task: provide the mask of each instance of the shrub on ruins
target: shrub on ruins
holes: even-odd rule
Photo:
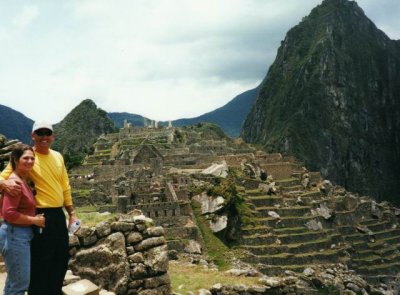
[[[185,140],[185,134],[177,129],[176,129],[174,133],[175,138],[176,142],[181,143],[183,143]]]
[[[201,134],[203,139],[212,140],[219,140],[224,138],[227,139],[228,137],[221,128],[217,125],[212,123],[206,122],[200,122],[195,125],[189,126],[185,126],[184,125],[183,130],[194,131]]]
[[[329,285],[325,285],[318,288],[318,294],[325,295],[339,295],[340,293],[340,292],[335,286]]]
[[[9,160],[11,152],[11,151],[15,145],[21,143],[18,139],[14,139],[8,140],[5,135],[1,134],[0,135],[0,171],[2,171],[7,164]]]
[[[0,134],[0,147],[1,147],[5,144],[6,140],[6,137],[2,134]]]
[[[85,154],[83,153],[68,154],[70,153],[64,155],[64,159],[66,164],[67,169],[70,169],[77,166],[81,165],[85,157]]]
[[[6,154],[7,151],[4,148],[4,146],[7,140],[5,136],[2,134],[0,134],[0,155]],[[7,156],[0,156],[0,168],[2,171],[5,165],[6,157]]]
[[[214,180],[215,185],[208,188],[207,193],[210,196],[222,196],[226,201],[226,203],[230,202],[230,199],[235,197],[237,195],[237,191],[236,186],[232,178],[223,179],[217,178]]]
[[[237,176],[234,171],[230,170],[227,178],[218,178],[218,181],[215,181],[215,185],[208,188],[207,193],[209,196],[216,197],[220,196],[224,198],[224,203],[220,210],[215,213],[221,216],[224,215],[228,218],[226,229],[215,234],[228,245],[233,245],[239,237],[240,229],[243,224],[250,225],[254,225],[254,217],[255,215],[253,211],[245,201],[244,197],[240,192],[241,188],[237,186]]]

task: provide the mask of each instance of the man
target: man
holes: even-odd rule
[[[31,246],[31,277],[29,291],[30,295],[46,294],[53,295],[62,294],[62,284],[67,270],[69,257],[68,248],[68,230],[66,224],[65,216],[62,208],[64,207],[68,213],[69,217],[68,227],[77,220],[71,197],[71,189],[63,158],[61,154],[51,149],[51,145],[55,138],[52,125],[42,121],[34,123],[32,131],[32,140],[34,141],[35,161],[33,169],[29,176],[35,185],[37,214],[44,213],[46,221],[43,230],[36,229]],[[20,183],[7,179],[11,172],[11,168],[9,164],[0,175],[0,191],[4,190],[11,194],[17,194],[21,189]]]

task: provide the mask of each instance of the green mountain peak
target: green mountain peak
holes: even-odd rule
[[[247,141],[262,144],[266,150],[293,154],[304,162],[309,169],[322,171],[323,176],[334,181],[350,190],[383,198],[394,200],[400,185],[398,178],[400,171],[400,123],[398,119],[400,114],[400,49],[397,41],[392,41],[369,20],[356,2],[344,0],[325,0],[296,26],[288,32],[278,51],[277,56],[261,86],[256,103],[245,121],[241,136]]]

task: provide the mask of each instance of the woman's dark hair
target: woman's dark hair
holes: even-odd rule
[[[32,147],[28,145],[24,144],[17,144],[13,149],[10,156],[10,162],[13,170],[15,170],[18,161],[24,153],[25,151],[29,150],[33,152],[34,154],[34,151]]]

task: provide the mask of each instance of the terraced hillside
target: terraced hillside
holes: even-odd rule
[[[296,171],[290,178],[275,181],[276,189],[275,193],[268,192],[264,189],[258,188],[254,189],[254,180],[241,192],[245,197],[246,201],[255,213],[251,224],[244,224],[242,228],[242,235],[239,248],[246,251],[244,260],[256,265],[265,274],[281,274],[288,270],[300,272],[307,268],[323,264],[341,263],[354,270],[372,284],[392,282],[400,271],[400,243],[399,210],[386,203],[378,204],[368,197],[360,197],[349,192],[340,187],[334,187],[327,181],[323,182],[314,175],[312,182],[309,173]]]

